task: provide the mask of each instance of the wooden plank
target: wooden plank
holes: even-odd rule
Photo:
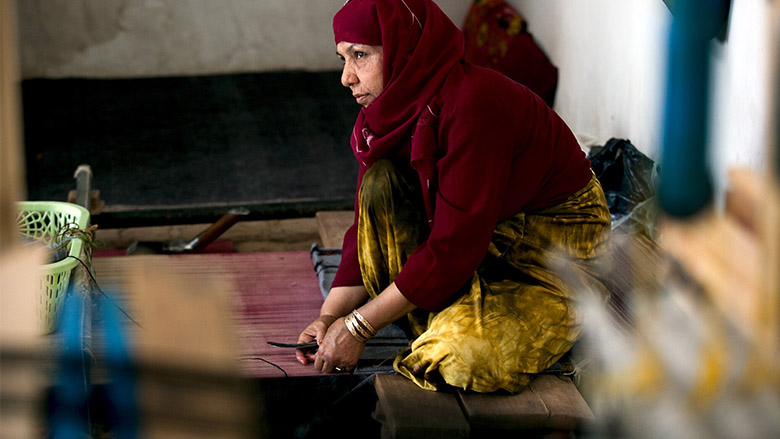
[[[711,213],[688,220],[678,220],[666,218],[662,224],[661,247],[668,256],[678,261],[687,275],[701,286],[708,299],[723,316],[728,321],[748,339],[757,340],[765,339],[771,333],[765,333],[764,318],[768,303],[762,289],[762,262],[765,258],[761,251],[762,243],[735,219],[731,217]]]
[[[487,434],[499,431],[534,430],[546,427],[550,416],[548,408],[539,394],[529,388],[517,394],[512,395],[498,394],[484,394],[459,391],[458,395],[465,414],[474,434]]]
[[[128,294],[134,298],[134,316],[142,329],[135,334],[135,357],[141,362],[152,363],[156,362],[174,367],[186,367],[201,368],[205,371],[229,373],[238,368],[234,359],[238,356],[237,342],[233,332],[230,300],[233,293],[230,280],[221,275],[200,270],[196,273],[181,271],[161,263],[154,258],[136,257],[120,259],[127,263]]]
[[[382,439],[429,438],[466,438],[470,437],[469,426],[454,394],[446,392],[435,392],[422,389],[405,377],[398,375],[376,375],[374,383],[378,398],[376,417],[382,424]]]
[[[347,230],[354,222],[354,211],[322,211],[316,213],[316,218],[318,225],[319,234],[324,248],[341,248],[342,246],[344,235]]]
[[[308,251],[313,243],[319,239],[316,218],[292,218],[290,219],[254,221],[240,221],[221,235],[219,239],[232,241],[237,251],[242,252],[271,251],[275,252],[292,251]],[[176,225],[127,228],[97,228],[96,238],[105,249],[125,249],[135,241],[151,241],[164,242],[178,240],[190,240],[210,226],[210,224],[182,224]]]
[[[229,439],[249,438],[256,428],[258,409],[239,362],[240,344],[236,332],[236,276],[227,268],[231,261],[214,257],[154,256],[95,258],[93,263],[102,289],[139,324],[127,323],[127,338],[130,342],[131,355],[138,371],[135,385],[140,416],[144,419],[140,435],[149,438],[181,437],[196,438],[219,437]],[[103,359],[106,348],[98,344],[94,352],[96,358]],[[99,335],[95,339],[105,343],[105,338]]]
[[[725,214],[734,218],[751,232],[755,233],[759,232],[763,203],[766,202],[766,192],[763,179],[757,178],[757,174],[754,171],[744,168],[729,169],[728,178],[730,186],[725,193]]]
[[[52,384],[52,366],[43,360],[54,354],[50,338],[41,337],[38,305],[41,292],[39,286],[40,267],[46,260],[46,252],[43,248],[17,246],[0,254],[0,358],[0,407],[2,407],[2,420],[0,424],[0,437],[23,438],[32,438],[40,435],[42,423],[40,411],[41,397]]]
[[[19,68],[16,2],[12,0],[3,0],[0,4],[0,167],[0,251],[9,250],[18,238],[16,222],[16,202],[27,197],[23,171],[24,167],[22,136],[20,85],[20,73]]]
[[[572,381],[567,377],[559,377],[552,375],[539,375],[530,384],[530,389],[541,397],[550,412],[549,426],[556,429],[571,430],[576,430],[584,423],[594,421],[594,416],[590,408]]]
[[[524,391],[511,395],[491,393],[483,394],[460,391],[458,393],[464,411],[471,427],[472,435],[492,435],[526,431],[556,430],[561,431],[574,431],[584,422],[592,420],[593,414],[585,401],[570,379],[549,375],[538,375]]]

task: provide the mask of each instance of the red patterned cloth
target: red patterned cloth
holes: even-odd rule
[[[527,29],[527,23],[523,16],[503,0],[475,0],[466,18],[463,30],[465,41],[465,59],[475,64],[499,71],[512,79],[525,85],[545,100],[548,105],[552,107],[555,97],[558,79],[558,70],[536,43]]]

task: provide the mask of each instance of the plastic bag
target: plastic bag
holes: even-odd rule
[[[652,239],[656,237],[657,208],[655,195],[660,169],[657,163],[638,150],[629,140],[612,138],[602,147],[593,147],[588,155],[593,171],[603,187],[612,219],[612,230],[629,234],[642,233]]]

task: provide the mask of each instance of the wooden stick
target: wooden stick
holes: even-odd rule
[[[16,220],[17,209],[15,203],[25,197],[25,192],[22,175],[23,164],[22,157],[20,109],[20,77],[18,59],[18,45],[15,0],[0,0],[0,146],[0,205],[0,249],[6,250],[17,239]]]
[[[780,59],[777,54],[780,49],[780,1],[774,0],[771,13],[768,19],[769,59],[768,65],[769,71],[767,88],[770,99],[767,111],[766,151],[769,164],[765,178],[766,197],[763,201],[760,216],[759,232],[763,249],[763,264],[762,269],[764,274],[761,284],[763,288],[762,294],[766,304],[767,346],[774,347],[775,357],[780,356],[780,132],[778,132],[778,122],[780,118],[780,103],[777,98],[780,93]]]

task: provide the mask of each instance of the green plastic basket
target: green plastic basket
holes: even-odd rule
[[[85,208],[72,203],[47,201],[26,201],[17,203],[18,212],[17,223],[20,234],[24,236],[47,244],[64,229],[75,227],[82,229],[86,228],[89,222],[90,214]],[[38,306],[39,327],[43,333],[53,332],[57,327],[59,316],[69,284],[72,270],[78,265],[83,243],[78,239],[70,240],[68,251],[68,256],[72,256],[53,263],[44,264],[41,268],[40,288]]]

